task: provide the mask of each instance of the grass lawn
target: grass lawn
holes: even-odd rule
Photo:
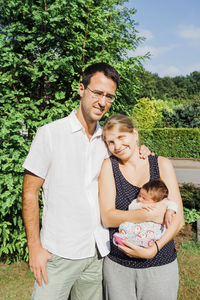
[[[192,241],[188,242],[186,242],[182,243],[181,248],[178,252],[179,271],[180,277],[179,297],[177,298],[180,300],[199,300],[200,298],[200,243],[196,243]]]
[[[178,300],[199,300],[200,298],[200,243],[197,243],[192,240],[188,241],[188,233],[185,238],[181,237],[176,244],[178,251],[178,257],[180,278],[180,282],[179,295]],[[29,270],[28,266],[24,261],[19,263],[15,263],[8,265],[0,263],[0,300],[6,300],[10,299],[19,300],[29,300],[32,291],[34,280],[32,273]]]
[[[19,262],[21,263],[15,263],[8,265],[1,263],[0,264],[0,300],[8,300],[12,299],[17,300],[30,300],[30,296],[32,292],[33,282],[34,284],[34,279],[32,274],[29,269],[28,265],[24,262]]]

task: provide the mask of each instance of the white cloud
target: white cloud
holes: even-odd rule
[[[135,53],[134,51],[134,56],[142,56],[149,52],[150,53],[152,57],[157,57],[161,55],[170,51],[176,47],[177,46],[173,45],[162,47],[155,47],[146,45],[146,46],[137,47]]]
[[[144,64],[144,66],[145,70],[146,70],[152,73],[158,73],[160,76],[160,71],[162,70],[163,66],[162,65],[158,65]]]
[[[152,40],[154,37],[153,33],[149,30],[144,29],[140,29],[139,32],[139,36],[143,37],[147,40],[146,41]]]
[[[170,65],[172,66],[167,66],[163,64],[160,64],[156,65],[147,65],[146,64],[145,69],[153,73],[157,73],[160,77],[168,76],[172,77],[177,76],[181,74],[181,70],[178,67],[174,66]]]
[[[195,71],[200,71],[200,65],[198,62],[197,64],[193,64],[189,66],[187,66],[184,68],[185,72],[185,74],[189,74]]]
[[[161,77],[168,76],[173,77],[181,75],[184,76],[188,75],[193,72],[196,71],[200,71],[200,64],[195,64],[182,67],[180,67],[173,65],[168,66],[164,64],[150,64],[146,63],[144,66],[145,69],[152,73],[156,73]]]
[[[170,76],[172,77],[180,75],[182,73],[180,69],[178,67],[174,66],[169,66],[164,70],[163,71],[161,76]]]
[[[193,25],[185,26],[187,25],[179,25],[178,30],[178,32],[177,32],[179,36],[185,39],[200,40],[200,27],[196,27]]]

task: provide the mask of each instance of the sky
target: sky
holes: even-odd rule
[[[124,4],[124,6],[137,9],[134,19],[138,24],[135,28],[139,31],[139,35],[144,37],[147,39],[138,46],[134,55],[143,55],[148,52],[153,56],[143,64],[145,69],[153,73],[157,73],[160,77],[167,76],[173,77],[181,75],[185,76],[194,71],[200,71],[200,0],[130,0]]]

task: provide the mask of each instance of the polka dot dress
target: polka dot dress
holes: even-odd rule
[[[110,235],[111,251],[108,257],[112,260],[124,266],[132,268],[146,268],[154,266],[159,266],[164,265],[170,263],[176,259],[176,252],[173,240],[166,244],[161,250],[154,258],[150,259],[129,258],[121,251],[117,249],[119,248],[112,243],[113,238],[113,234],[118,231],[118,228],[109,228]],[[122,210],[128,210],[129,205],[133,199],[137,198],[140,188],[129,183],[122,174],[119,167],[118,159],[113,156],[110,157],[112,165],[114,177],[115,179],[117,192],[116,197],[116,208]],[[158,164],[158,156],[149,156],[150,172],[150,180],[155,180],[160,179]]]

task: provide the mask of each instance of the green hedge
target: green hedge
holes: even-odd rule
[[[196,128],[155,128],[153,129],[145,129],[147,130],[141,129],[139,130],[141,142],[150,148],[152,152],[154,152],[158,155],[168,157],[191,158],[200,158],[200,129]]]

